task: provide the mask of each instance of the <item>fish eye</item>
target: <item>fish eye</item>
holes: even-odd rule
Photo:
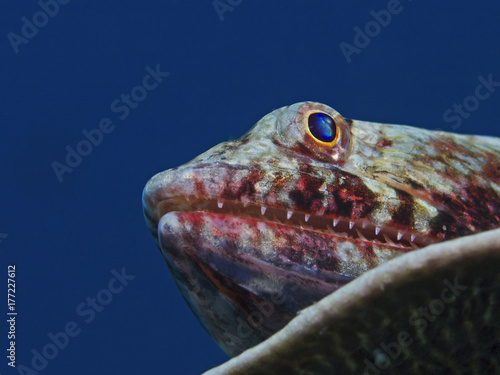
[[[308,128],[310,133],[316,140],[327,143],[332,143],[337,138],[338,134],[338,127],[333,118],[327,114],[322,112],[314,112],[309,115],[308,120]]]

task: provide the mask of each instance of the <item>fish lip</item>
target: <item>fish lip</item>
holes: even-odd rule
[[[260,221],[278,223],[288,226],[321,233],[325,235],[340,237],[347,241],[358,241],[371,243],[377,246],[382,246],[404,252],[421,248],[429,245],[437,241],[421,234],[383,226],[378,227],[365,219],[354,220],[342,217],[334,217],[289,210],[282,208],[268,207],[251,203],[245,204],[235,201],[220,199],[205,199],[193,196],[178,196],[168,198],[159,202],[156,208],[156,217],[161,218],[167,213],[175,211],[188,212],[197,211],[230,215],[237,217],[254,219]],[[156,231],[153,235],[158,236]]]

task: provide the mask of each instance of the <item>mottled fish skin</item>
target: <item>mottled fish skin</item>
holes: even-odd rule
[[[219,144],[186,164],[158,174],[149,181],[143,192],[143,205],[147,223],[184,297],[204,327],[228,355],[234,356],[265,339],[281,328],[301,310],[377,265],[400,254],[434,243],[500,227],[500,138],[469,136],[402,126],[345,119],[330,107],[315,102],[304,102],[278,109],[264,117],[240,139]],[[317,112],[327,114],[335,121],[337,133],[334,142],[322,142],[314,137],[308,127],[308,116]]]

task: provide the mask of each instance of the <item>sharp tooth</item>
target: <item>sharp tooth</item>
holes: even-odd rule
[[[339,221],[338,219],[334,219],[333,222],[333,227],[336,227],[338,225]]]
[[[290,219],[293,213],[292,211],[287,211],[287,219]]]
[[[402,232],[398,232],[397,237],[398,242],[400,239],[401,241],[402,236],[403,238],[403,233]]]
[[[267,209],[265,206],[261,206],[261,215],[264,215]]]
[[[395,245],[395,243],[384,233],[383,232],[383,236],[385,240],[387,243],[387,244],[391,245]]]
[[[356,230],[356,231],[358,235],[359,239],[364,240],[362,241],[367,241],[366,237],[357,229]]]
[[[411,237],[411,241],[413,242],[415,240],[416,236],[416,234],[412,234]]]
[[[378,235],[380,233],[381,229],[380,227],[376,227],[375,230],[375,234]]]
[[[349,224],[349,228],[352,229],[354,227],[355,223],[356,222],[350,221]]]
[[[310,217],[309,213],[308,215],[307,213],[305,216],[305,222],[308,222]]]
[[[361,224],[362,229],[366,229],[367,225],[368,224],[366,220],[363,220]]]
[[[322,192],[326,192],[327,191],[326,184],[327,183],[323,183],[318,190]]]
[[[217,203],[219,209],[220,209],[222,208],[224,203],[223,202],[222,200],[218,200]]]

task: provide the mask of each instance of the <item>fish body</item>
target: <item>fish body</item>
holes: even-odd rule
[[[233,356],[262,341],[280,329],[303,309],[374,267],[401,254],[438,242],[500,227],[500,138],[461,135],[445,132],[347,119],[328,106],[313,102],[304,102],[275,110],[263,118],[240,139],[221,143],[182,166],[157,174],[147,184],[143,193],[144,214],[148,225],[183,296],[204,327],[228,355]]]

